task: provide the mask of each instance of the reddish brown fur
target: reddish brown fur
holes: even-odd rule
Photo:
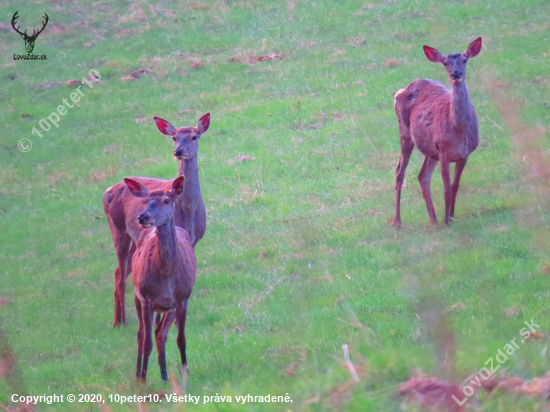
[[[155,117],[156,124],[162,133],[173,136],[176,149],[174,154],[179,160],[179,175],[185,176],[183,193],[176,200],[174,204],[174,218],[176,226],[183,228],[189,233],[193,248],[202,238],[206,229],[206,212],[199,182],[197,158],[199,137],[209,128],[210,114],[206,113],[199,121],[198,127],[184,127],[176,129],[167,121]],[[114,273],[115,283],[115,314],[113,327],[126,324],[125,311],[125,297],[126,279],[132,271],[131,263],[136,243],[142,230],[136,219],[140,211],[141,201],[130,194],[124,182],[120,182],[107,189],[102,199],[117,255],[118,266]],[[131,178],[153,190],[167,188],[171,181],[160,179],[140,177]],[[182,153],[176,153],[179,149]]]
[[[399,125],[401,148],[401,157],[396,170],[396,211],[393,225],[401,227],[400,204],[401,190],[407,165],[415,144],[425,157],[424,162],[418,177],[429,214],[431,224],[436,224],[437,220],[431,197],[430,184],[432,172],[440,160],[445,194],[445,222],[447,226],[454,215],[455,202],[461,175],[470,153],[475,150],[479,142],[476,112],[470,100],[465,84],[465,70],[468,59],[478,54],[481,47],[481,38],[477,38],[463,54],[455,53],[445,57],[435,49],[424,45],[424,51],[430,61],[443,63],[448,71],[451,89],[447,88],[439,82],[427,79],[418,79],[396,93],[394,103]],[[454,179],[451,185],[449,170],[449,163],[456,163]]]
[[[154,226],[142,231],[136,246],[136,251],[132,259],[135,302],[139,320],[138,341],[138,358],[135,378],[145,381],[149,356],[152,350],[152,338],[153,312],[159,312],[165,314],[155,330],[155,335],[162,380],[167,380],[167,374],[165,356],[165,345],[169,327],[175,320],[178,328],[177,342],[183,367],[187,366],[186,356],[185,325],[188,302],[195,281],[196,269],[196,261],[194,251],[188,234],[184,229],[175,226],[172,205],[182,188],[181,182],[184,178],[180,177],[171,181],[172,190],[158,189],[149,192],[143,185],[132,179],[124,179],[132,193],[141,204],[140,220]],[[145,202],[147,207],[142,206]]]

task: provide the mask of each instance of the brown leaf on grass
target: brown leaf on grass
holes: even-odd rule
[[[375,216],[377,213],[378,212],[374,209],[371,209],[365,212],[365,214],[367,214],[371,216]]]
[[[264,55],[258,56],[258,61],[262,62],[263,61],[277,60],[281,60],[283,59],[283,55],[278,55],[274,53],[270,55]]]
[[[192,69],[196,69],[204,67],[204,64],[201,62],[196,62],[192,63],[191,67]]]
[[[188,74],[187,70],[181,69],[177,71],[181,76],[185,77],[189,77],[189,72]]]
[[[127,82],[128,81],[135,81],[136,79],[135,77],[129,76],[125,76],[121,78],[121,81]]]
[[[388,68],[394,68],[399,66],[400,64],[399,60],[395,59],[384,59],[384,65]]]
[[[198,10],[205,10],[210,9],[210,6],[206,4],[194,3],[187,8],[191,11]]]
[[[60,34],[65,32],[69,30],[66,26],[59,23],[54,23],[47,26],[47,33],[52,34]]]
[[[99,80],[99,79],[94,76],[90,74],[91,75],[86,76],[86,80],[87,78],[89,82],[93,84],[102,84],[103,82]]]
[[[88,42],[87,42],[83,44],[83,47],[91,47],[97,44],[96,42],[92,41]]]
[[[6,297],[0,296],[0,307],[5,306],[13,302],[10,298]]]
[[[147,16],[141,8],[138,8],[129,15],[124,15],[119,17],[118,20],[119,23],[135,22],[147,20]]]
[[[336,56],[344,54],[346,54],[346,51],[344,50],[335,50],[335,52],[331,54],[333,55],[331,56]]]
[[[303,257],[303,255],[298,253],[294,253],[294,258],[298,259],[302,259]]]
[[[118,146],[114,144],[113,144],[106,146],[103,150],[104,153],[113,153],[118,151]]]
[[[366,44],[366,42],[365,38],[360,36],[361,37],[347,38],[346,41],[347,43],[353,46],[358,47],[362,46]]]
[[[227,59],[229,60],[227,61],[232,62],[241,62],[241,59],[238,57],[231,57]]]
[[[398,394],[406,399],[402,402],[406,408],[407,403],[419,403],[421,406],[429,408],[433,411],[452,412],[463,412],[464,408],[458,405],[451,396],[455,396],[458,400],[464,397],[457,383],[439,380],[435,377],[423,376],[412,377],[406,382],[402,384],[398,387]]]
[[[525,342],[531,342],[538,341],[542,340],[546,338],[546,336],[544,333],[536,331],[532,331],[529,336],[525,338],[524,339]]]
[[[90,175],[88,180],[91,182],[98,182],[104,180],[109,177],[115,174],[117,169],[113,168],[109,168],[106,172],[99,172],[93,173]]]
[[[288,375],[293,377],[297,374],[294,371],[294,369],[300,364],[297,362],[293,362],[291,363],[285,367],[285,369]]]
[[[507,318],[514,317],[514,318],[518,315],[518,311],[516,307],[514,306],[510,306],[512,307],[504,308],[503,310]]]
[[[73,80],[75,79],[64,82],[64,85],[70,87],[77,87],[83,84],[82,83],[80,80]]]
[[[227,161],[227,164],[230,165],[236,163],[241,163],[245,161],[251,161],[256,159],[253,156],[241,155]]]
[[[260,260],[264,260],[268,258],[269,256],[266,252],[262,251],[261,250],[260,254],[259,254],[257,259]]]
[[[295,3],[287,0],[287,4],[288,4],[287,8],[290,10],[294,10],[295,8],[296,3],[295,5]]]
[[[56,172],[58,173],[53,172],[55,173],[50,173],[47,177],[50,183],[50,187],[54,185],[61,180],[66,177],[66,173],[62,172]]]
[[[340,122],[346,118],[350,116],[351,115],[346,114],[342,114],[334,113],[332,117],[335,122]]]

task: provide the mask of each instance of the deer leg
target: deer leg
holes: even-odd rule
[[[174,320],[176,316],[175,310],[164,314],[161,321],[157,325],[155,331],[155,338],[157,347],[158,355],[158,361],[160,369],[161,377],[163,381],[168,381],[166,362],[166,358],[165,349],[168,332],[170,327]]]
[[[146,305],[142,305],[142,315],[140,323],[140,329],[143,324],[143,356],[141,374],[140,379],[144,382],[146,381],[146,377],[149,357],[151,353],[153,344],[152,341],[153,311],[149,303],[144,304]]]
[[[409,144],[404,144],[402,139],[401,150],[401,156],[398,165],[396,169],[396,197],[395,216],[393,222],[393,226],[400,228],[402,223],[400,213],[400,203],[402,186],[404,181],[405,171],[407,167],[414,145],[411,140]]]
[[[448,227],[450,223],[450,214],[452,197],[452,190],[450,178],[450,164],[447,160],[441,159],[441,173],[443,181],[444,187],[445,212],[445,223]]]
[[[130,247],[132,242],[131,238],[125,233],[116,238],[114,242],[116,249],[118,264],[118,268],[114,271],[115,285],[115,290],[114,294],[115,298],[115,316],[113,324],[113,327],[126,324],[125,313],[125,297],[126,281],[131,265]]]
[[[452,195],[450,213],[450,219],[454,219],[455,204],[456,198],[458,192],[461,175],[464,169],[467,162],[467,158],[456,162],[453,182],[451,187],[452,191]]]
[[[188,300],[184,301],[183,305],[178,305],[176,312],[176,318],[178,330],[177,341],[177,345],[180,352],[181,357],[182,367],[184,370],[187,366],[186,351],[185,326],[187,313],[188,304]]]
[[[138,355],[136,369],[136,378],[138,381],[141,377],[142,366],[143,352],[143,347],[144,327],[141,302],[136,295],[134,298],[139,324],[137,335],[138,349]]]
[[[432,200],[430,187],[432,174],[436,166],[438,161],[436,159],[429,157],[425,157],[421,170],[418,177],[427,209],[430,221],[430,224],[435,225],[437,224],[437,220]]]

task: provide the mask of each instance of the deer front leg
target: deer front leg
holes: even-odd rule
[[[450,224],[450,219],[451,205],[453,194],[450,178],[450,164],[447,160],[441,159],[441,173],[443,181],[444,187],[445,212],[445,223],[448,227]]]
[[[425,157],[421,170],[418,176],[418,178],[426,205],[430,221],[430,224],[434,225],[438,224],[432,200],[430,187],[432,174],[436,166],[438,161],[436,159],[429,157]]]
[[[454,178],[451,189],[452,189],[452,196],[450,214],[450,218],[454,220],[455,204],[456,198],[459,188],[460,179],[464,169],[467,162],[467,158],[456,162],[454,176]]]

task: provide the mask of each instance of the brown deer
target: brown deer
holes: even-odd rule
[[[146,205],[136,220],[144,229],[137,243],[132,262],[135,303],[139,321],[139,327],[137,335],[138,351],[136,378],[145,382],[150,354],[152,349],[153,312],[165,313],[161,321],[156,325],[155,336],[162,381],[168,381],[165,354],[165,348],[168,331],[175,319],[178,329],[177,342],[183,368],[187,368],[186,351],[185,326],[188,305],[195,279],[197,265],[194,251],[188,233],[183,229],[175,225],[173,205],[184,190],[184,177],[180,176],[171,181],[171,189],[156,189],[151,191],[136,180],[125,178],[124,182],[133,196],[140,199],[141,203]]]
[[[29,36],[26,29],[25,32],[18,31],[20,26],[15,26],[18,15],[18,11],[16,11],[13,16],[11,22],[13,28],[17,33],[21,35],[21,36],[25,42],[25,47],[28,54],[32,53],[34,48],[35,42],[37,38],[42,32],[45,28],[49,20],[49,16],[45,13],[44,19],[43,26],[40,30],[33,29],[33,35]]]
[[[154,117],[157,126],[162,133],[173,137],[175,146],[174,155],[179,161],[179,175],[185,176],[183,192],[174,202],[174,219],[176,226],[183,228],[188,232],[193,248],[202,238],[206,229],[206,212],[199,182],[197,158],[199,137],[208,130],[210,122],[210,112],[200,118],[197,127],[184,127],[176,129],[165,120]],[[141,201],[132,195],[124,182],[119,182],[107,189],[102,199],[106,216],[109,224],[118,260],[118,266],[114,273],[115,283],[115,314],[113,327],[126,324],[125,309],[125,299],[126,279],[132,271],[131,263],[136,243],[143,228],[137,223],[137,217],[141,211],[142,206]],[[171,181],[161,179],[138,177],[131,178],[153,190],[165,188]]]
[[[431,62],[442,63],[448,72],[451,89],[446,88],[442,83],[428,79],[420,79],[413,82],[395,94],[394,103],[399,125],[401,155],[396,171],[396,209],[393,225],[401,228],[400,200],[405,171],[415,144],[425,157],[421,170],[418,177],[426,204],[431,224],[438,224],[431,197],[430,184],[432,173],[439,160],[441,164],[441,172],[444,185],[445,213],[445,224],[449,226],[450,220],[454,218],[455,202],[461,176],[469,156],[478,146],[478,128],[476,112],[469,98],[468,91],[465,84],[466,66],[469,58],[477,56],[483,46],[481,37],[472,42],[464,53],[455,53],[445,56],[433,48],[424,45],[424,52]],[[450,178],[450,165],[456,163],[452,185]]]

